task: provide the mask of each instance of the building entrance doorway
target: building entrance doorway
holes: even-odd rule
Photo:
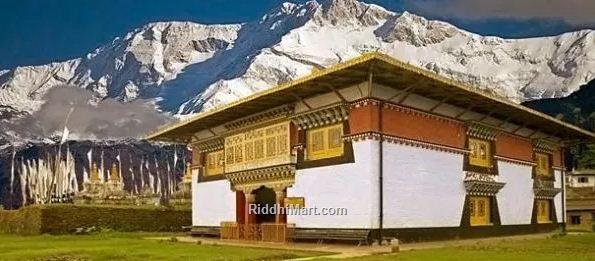
[[[256,223],[275,223],[275,214],[274,210],[276,202],[276,194],[274,190],[263,186],[253,192],[255,195],[255,203],[259,208],[261,213],[256,215]]]

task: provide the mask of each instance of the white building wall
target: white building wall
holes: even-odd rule
[[[556,216],[559,223],[565,222],[562,210],[562,204],[565,204],[565,199],[562,198],[562,192],[559,192],[554,198],[554,203],[556,212]],[[555,170],[554,173],[555,180],[554,185],[555,188],[562,188],[562,180],[563,176],[562,175],[562,171],[558,170]]]
[[[293,223],[302,228],[378,228],[378,204],[379,200],[378,183],[378,141],[367,140],[352,143],[354,152],[355,163],[351,163],[329,166],[304,169],[297,171],[293,187],[287,189],[287,197],[305,197],[305,208],[347,208],[347,215],[342,216],[288,215],[288,223]]]
[[[531,220],[533,208],[534,198],[532,172],[532,166],[522,165],[500,161],[499,160],[498,165],[499,176],[498,177],[499,181],[507,184],[496,195],[502,225],[510,225],[531,224]]]
[[[570,182],[569,183],[570,187],[574,187],[578,188],[583,187],[595,187],[595,176],[579,175],[573,175],[569,177]],[[579,182],[579,178],[586,178],[588,182],[582,183]]]
[[[409,228],[432,227],[456,227],[460,226],[466,192],[463,182],[464,177],[463,166],[463,155],[391,143],[384,143],[384,224],[384,228]]]
[[[192,190],[192,222],[193,226],[219,226],[222,221],[236,221],[236,196],[235,192],[231,191],[229,181],[225,180],[196,183],[196,175],[193,175]]]

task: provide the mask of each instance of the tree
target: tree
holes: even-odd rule
[[[584,150],[578,155],[577,160],[577,167],[580,169],[595,169],[595,144],[591,144],[586,146]]]

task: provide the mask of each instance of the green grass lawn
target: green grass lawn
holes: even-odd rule
[[[45,235],[39,236],[28,236],[0,235],[0,260],[46,260],[59,261],[82,260],[236,260],[278,260],[311,256],[315,256],[320,253],[221,246],[201,245],[186,243],[143,239],[147,237],[162,236],[167,237],[172,235],[139,233],[115,233],[111,232],[93,235],[77,236],[72,235],[56,236]],[[393,260],[456,260],[493,261],[503,260],[507,261],[526,260],[595,260],[595,233],[580,234],[544,239],[527,239],[523,240],[497,239],[487,242],[481,242],[466,246],[435,249],[405,251],[394,254],[379,255],[356,258],[347,260],[370,260],[374,261]]]
[[[95,235],[73,236],[75,235],[55,236],[46,235],[38,236],[26,236],[0,235],[0,260],[50,260],[54,261],[87,260],[141,260],[145,261],[154,260],[278,260],[311,256],[318,254],[292,251],[218,246],[200,245],[188,243],[148,240],[143,238],[149,236],[154,236],[158,234],[130,233],[101,233]]]
[[[575,261],[582,260],[595,260],[595,233],[578,235],[570,235],[546,239],[504,240],[506,239],[489,242],[481,242],[471,246],[451,247],[439,249],[418,250],[404,251],[394,254],[378,255],[362,258],[346,259],[350,261],[359,260],[373,261],[394,260],[404,261],[415,260],[423,260],[442,261],[451,260],[496,261],[501,260],[506,261],[529,260]]]

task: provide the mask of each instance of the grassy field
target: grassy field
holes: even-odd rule
[[[470,246],[452,247],[437,249],[418,250],[404,251],[399,253],[393,254],[370,256],[363,258],[346,259],[350,261],[360,260],[373,261],[396,260],[403,261],[416,260],[448,261],[453,260],[494,261],[541,260],[539,261],[550,260],[554,261],[570,260],[574,261],[583,260],[595,260],[595,233],[578,235],[570,235],[546,239],[509,240],[503,240],[491,242],[483,242]]]
[[[189,243],[149,240],[143,238],[165,235],[140,233],[101,233],[96,235],[76,236],[69,235],[63,236],[51,236],[47,235],[26,237],[9,235],[0,235],[0,260],[74,261],[79,260],[235,260],[278,260],[319,255],[318,253],[222,246],[198,245]],[[595,233],[580,234],[544,239],[529,239],[521,240],[499,239],[487,242],[482,242],[466,246],[435,249],[405,251],[394,254],[379,255],[348,259],[346,260],[370,260],[374,261],[395,260],[407,261],[412,260],[456,260],[493,261],[503,260],[507,261],[526,260],[595,260]]]
[[[199,245],[188,243],[148,240],[143,238],[149,236],[156,236],[156,234],[130,233],[102,233],[96,235],[74,236],[70,235],[60,236],[43,235],[39,236],[24,236],[0,235],[0,260],[30,260],[47,261],[96,260],[141,260],[145,261],[152,260],[278,260],[311,256],[317,253],[309,253],[292,251],[216,246]]]

